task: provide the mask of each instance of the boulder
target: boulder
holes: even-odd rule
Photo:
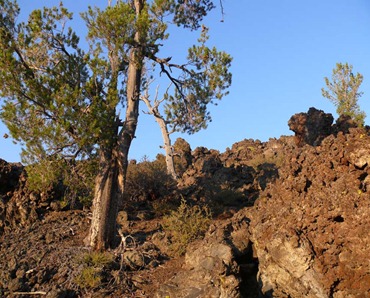
[[[173,150],[175,162],[177,168],[176,169],[179,175],[181,176],[186,169],[192,164],[192,159],[191,148],[188,142],[182,138],[177,138],[173,146]]]
[[[289,129],[295,132],[295,139],[298,146],[303,146],[304,144],[308,144],[314,146],[320,145],[321,141],[326,137],[332,133],[332,124],[334,119],[331,113],[325,113],[321,110],[318,110],[312,107],[305,113],[299,113],[292,116],[288,122]]]
[[[18,185],[20,177],[23,171],[23,166],[19,163],[9,163],[2,159],[0,159],[0,194],[6,194],[7,192],[11,192],[15,190],[15,189]]]

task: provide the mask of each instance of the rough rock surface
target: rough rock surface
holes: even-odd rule
[[[191,152],[191,148],[188,142],[185,140],[181,138],[177,138],[173,146],[173,152],[175,159],[174,157],[177,166],[176,170],[177,174],[181,176],[188,167],[192,164],[192,160],[193,158]]]
[[[194,244],[189,247],[189,251],[186,255],[184,269],[176,274],[173,278],[160,288],[156,295],[157,298],[166,297],[177,297],[181,298],[188,297],[213,297],[232,298],[241,297],[238,289],[239,281],[233,272],[239,268],[233,258],[232,252],[230,247],[224,244],[218,243],[208,243],[202,242],[197,245]]]
[[[312,107],[305,113],[299,113],[292,116],[289,121],[288,125],[291,130],[295,132],[295,139],[298,146],[302,146],[305,144],[307,144],[315,146],[320,144],[323,139],[332,133],[332,124],[334,119],[332,115],[328,113],[324,113],[322,110],[318,110]]]
[[[3,257],[7,253],[7,258],[0,258],[0,297],[12,297],[12,293],[33,292],[49,293],[47,297],[76,297],[74,289],[78,288],[72,284],[80,269],[69,265],[75,262],[77,256],[81,254],[87,250],[81,245],[82,239],[87,227],[87,220],[82,211],[70,211],[57,213],[51,212],[42,221],[36,221],[31,225],[27,227],[13,227],[12,234],[5,233],[0,239],[0,251]]]
[[[259,277],[264,295],[275,297],[370,297],[370,263],[368,262],[370,253],[370,219],[368,215],[370,211],[370,138],[363,130],[352,129],[349,134],[340,133],[336,136],[327,137],[318,147],[305,146],[286,155],[286,161],[279,169],[279,179],[269,185],[261,194],[254,207],[245,212],[250,219],[250,234],[259,263]]]
[[[34,208],[32,208],[33,203],[27,195],[27,198],[22,190],[26,179],[23,166],[21,164],[13,163],[8,163],[0,158],[0,236],[6,229],[10,229],[15,226],[20,225],[24,226],[34,220],[37,215]]]
[[[10,191],[13,191],[17,186],[19,182],[20,175],[21,175],[23,170],[23,166],[19,163],[9,163],[2,159],[0,159],[0,194],[3,195]]]
[[[190,298],[193,297],[220,297],[225,298],[248,297],[257,297],[258,293],[258,286],[255,280],[255,276],[257,267],[255,261],[252,257],[252,250],[248,235],[248,219],[244,214],[240,213],[235,215],[233,219],[229,219],[225,221],[214,221],[204,239],[191,244],[187,249],[183,266],[176,274],[160,287],[156,294],[157,298],[168,297]]]
[[[227,207],[231,210],[239,209],[243,206],[251,206],[259,195],[260,190],[265,188],[268,183],[273,181],[278,178],[278,172],[277,168],[282,157],[279,153],[283,147],[292,145],[291,139],[282,137],[281,140],[271,139],[270,142],[264,143],[259,141],[245,140],[234,144],[232,148],[221,154],[216,150],[210,150],[204,147],[198,147],[192,153],[192,164],[188,166],[181,178],[178,182],[178,186],[184,195],[192,197],[199,201],[203,201],[213,206],[218,205],[223,207]]]
[[[15,227],[28,227],[33,223],[41,218],[46,211],[51,210],[56,211],[60,209],[60,204],[54,200],[59,196],[54,190],[42,193],[31,191],[27,188],[27,176],[24,167],[19,163],[8,163],[0,158],[0,236],[6,230],[10,231]]]
[[[114,266],[104,273],[107,278],[100,287],[86,290],[75,282],[82,269],[75,257],[88,252],[82,241],[89,228],[89,211],[61,211],[52,195],[28,193],[22,166],[0,161],[0,255],[7,257],[0,258],[0,297],[22,292],[44,292],[46,297],[154,297],[235,297],[334,297],[370,297],[370,138],[369,130],[353,128],[349,119],[340,119],[330,127],[332,134],[328,136],[329,115],[311,111],[316,117],[302,117],[302,140],[297,147],[296,137],[283,137],[265,142],[246,140],[236,143],[223,153],[202,147],[196,148],[190,155],[190,148],[183,140],[177,144],[183,149],[182,178],[178,183],[180,193],[196,202],[206,203],[212,207],[215,217],[204,239],[193,243],[187,249],[185,257],[173,258],[166,254],[166,236],[161,227],[161,218],[125,215],[125,240],[121,246],[125,249],[112,251],[116,258]],[[318,130],[315,135],[308,137],[314,129]],[[143,210],[145,215],[153,210]],[[167,201],[159,201],[164,207]]]
[[[340,131],[344,133],[349,133],[349,129],[351,128],[355,128],[358,126],[356,122],[352,120],[350,116],[346,115],[341,115],[336,121],[336,122],[333,126],[333,132],[336,133],[340,132]]]
[[[230,264],[232,259],[236,262],[229,273],[230,278],[242,297],[339,297],[370,297],[370,264],[367,259],[370,254],[370,220],[368,216],[370,209],[370,136],[365,130],[349,128],[348,133],[339,132],[322,140],[320,146],[311,146],[295,147],[286,137],[279,140],[270,140],[269,145],[248,140],[235,144],[236,150],[229,150],[220,157],[229,156],[225,159],[232,167],[236,162],[239,166],[250,164],[263,159],[278,162],[278,177],[269,181],[264,189],[260,188],[259,197],[253,207],[245,208],[234,215],[228,224],[211,226],[209,234],[204,240],[189,248],[186,260],[181,272],[160,287],[160,294],[170,294],[176,297],[217,297],[221,292],[221,287],[212,274],[219,276],[221,269],[206,271],[208,256],[214,255],[211,248],[220,246],[225,249],[218,249],[217,258],[228,260],[225,264]],[[255,277],[253,270],[242,271],[251,267],[258,262],[258,273]],[[252,277],[258,282],[258,286],[246,280]],[[236,228],[238,223],[243,222],[243,228]],[[273,147],[277,155],[264,154],[271,153]],[[192,287],[193,293],[185,292]],[[210,268],[217,267],[211,262]],[[212,293],[208,296],[203,292]],[[253,254],[249,246],[253,247]]]

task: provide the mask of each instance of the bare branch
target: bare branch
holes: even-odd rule
[[[154,104],[157,109],[161,103],[165,100],[165,98],[164,96],[161,100],[157,100],[158,94],[158,86],[156,90],[156,95],[154,100]],[[170,83],[166,90],[165,94],[167,94],[169,90],[172,85],[172,83]]]
[[[39,291],[35,291],[37,292],[13,292],[13,295],[47,295],[47,292]]]
[[[225,12],[224,14],[223,0],[218,1],[220,2],[221,13],[222,17],[221,22],[224,22],[224,18]]]
[[[165,73],[166,75],[169,79],[174,85],[184,99],[185,99],[185,96],[183,92],[182,85],[184,82],[180,80],[173,77],[170,72],[172,72],[171,68],[175,68],[179,69],[188,74],[191,75],[191,73],[186,67],[186,65],[182,65],[170,63],[169,62],[172,58],[173,57],[163,58],[165,59],[161,58],[155,56],[154,54],[150,53],[147,57],[156,62],[160,65],[161,69],[161,73]],[[165,69],[167,65],[168,69]]]

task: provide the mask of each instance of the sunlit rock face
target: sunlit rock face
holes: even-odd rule
[[[370,193],[370,159],[370,138],[362,129],[349,129],[348,135],[339,132],[337,136],[332,135],[324,139],[319,147],[306,146],[286,153],[286,160],[279,169],[279,178],[262,192],[254,207],[248,210],[247,215],[251,219],[249,231],[259,263],[259,272],[258,276],[263,294],[273,297],[368,297],[370,293],[370,265],[369,261],[370,249]]]

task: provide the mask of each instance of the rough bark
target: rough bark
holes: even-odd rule
[[[109,148],[101,154],[101,164],[99,173],[96,179],[95,194],[93,204],[93,211],[92,222],[87,243],[95,250],[103,250],[113,245],[116,231],[116,219],[118,211],[118,206],[123,194],[128,162],[128,156],[131,143],[135,135],[139,113],[139,98],[142,74],[143,56],[141,46],[131,48],[128,71],[127,84],[127,100],[126,117],[119,134],[114,136],[114,140]],[[137,15],[139,15],[143,8],[143,0],[135,0],[134,3]],[[138,45],[140,40],[140,32],[136,32],[135,36],[135,40]],[[114,127],[117,128],[118,123],[114,123]],[[117,121],[113,116],[111,121]]]
[[[120,183],[124,183],[126,179],[126,175],[128,163],[128,155],[131,143],[135,135],[139,114],[139,109],[140,91],[142,75],[143,59],[144,59],[142,47],[138,46],[132,48],[130,52],[127,83],[127,104],[125,120],[119,136],[119,141],[120,165]],[[137,15],[139,15],[143,8],[143,0],[135,0],[134,3]],[[139,46],[141,32],[136,32],[135,37],[135,41]]]
[[[113,156],[109,153],[101,157],[101,164],[99,172],[96,178],[94,199],[93,204],[93,212],[88,243],[94,250],[104,250],[113,245],[116,229],[116,217],[118,210],[118,203],[121,196],[120,189],[118,183],[118,175],[119,171],[118,167],[117,158]]]

